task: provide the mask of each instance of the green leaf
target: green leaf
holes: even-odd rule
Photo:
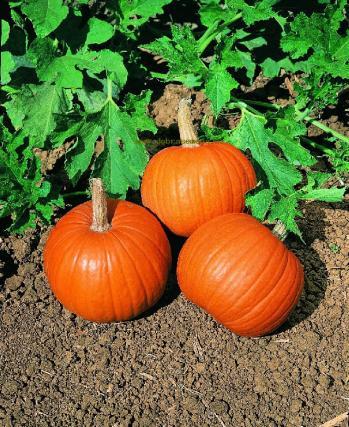
[[[108,72],[113,73],[113,81],[118,84],[119,88],[122,89],[126,83],[128,75],[127,69],[124,64],[123,56],[117,52],[112,51],[107,49],[103,49],[97,53],[91,51],[90,57],[87,63],[81,62],[81,67],[89,69],[91,71],[95,73],[99,73],[105,70]]]
[[[50,183],[44,179],[41,173],[41,163],[38,157],[34,154],[33,149],[36,142],[34,138],[28,138],[21,132],[13,138],[1,122],[0,125],[0,218],[10,216],[12,220],[10,231],[14,232],[21,233],[27,228],[34,228],[38,218],[44,221],[48,221],[52,215],[54,206],[63,206],[63,199],[55,194]]]
[[[185,26],[181,27],[176,25],[171,26],[172,36],[172,40],[166,36],[160,38],[147,45],[142,46],[153,53],[162,57],[167,61],[169,68],[168,74],[161,76],[167,81],[171,80],[184,82],[186,82],[188,86],[189,81],[197,83],[208,73],[206,67],[200,58],[197,43],[189,26]],[[198,76],[197,80],[194,76]]]
[[[312,172],[312,171],[307,174],[308,184],[298,191],[299,197],[300,199],[311,200],[318,200],[328,202],[338,202],[342,201],[346,189],[345,187],[341,188],[320,188],[331,178],[331,174],[327,173],[317,172]]]
[[[109,40],[113,36],[114,30],[113,26],[107,22],[106,22],[95,17],[91,17],[88,22],[88,32],[86,40],[85,45],[96,44],[101,44]]]
[[[266,188],[259,191],[255,194],[247,194],[246,199],[246,206],[250,208],[253,216],[260,220],[264,220],[265,217],[271,206],[274,196],[274,190]]]
[[[10,31],[10,26],[8,22],[4,20],[1,20],[1,26],[2,30],[1,37],[1,46],[5,45],[9,37]]]
[[[58,116],[65,114],[70,108],[70,103],[64,91],[60,88],[46,83],[40,86],[30,85],[26,86],[8,102],[4,104],[8,114],[13,124],[16,129],[23,129],[24,134],[35,138],[37,147],[41,146],[44,142],[49,134],[55,129]]]
[[[16,64],[11,53],[7,51],[3,51],[5,52],[1,52],[1,84],[3,85],[9,82],[10,82],[11,78],[10,73],[15,70],[16,66]]]
[[[229,67],[239,69],[245,68],[247,71],[247,77],[251,80],[254,75],[256,66],[249,52],[242,52],[236,49],[232,50],[232,48],[227,45],[222,54],[221,63],[227,68]]]
[[[217,22],[224,20],[228,20],[227,14],[229,14],[229,18],[230,17],[232,13],[229,9],[229,13],[228,11],[223,11],[222,7],[218,4],[214,2],[210,3],[201,7],[199,11],[201,23],[205,26],[207,27],[211,27]]]
[[[347,37],[343,38],[338,38],[337,41],[337,45],[334,47],[333,52],[333,56],[336,60],[343,61],[347,60],[349,56],[349,37],[347,34]]]
[[[152,91],[148,90],[141,93],[140,95],[128,94],[125,99],[125,108],[128,113],[131,117],[134,126],[137,130],[144,131],[150,131],[155,134],[157,132],[157,128],[154,121],[148,114],[147,108],[150,103],[151,96],[151,92]]]
[[[144,144],[138,140],[137,134],[131,118],[128,114],[119,110],[113,103],[109,102],[101,112],[101,123],[103,124],[104,140],[104,150],[97,160],[96,167],[106,186],[107,191],[112,195],[124,196],[129,187],[136,189],[139,187],[139,178],[143,172],[148,160],[148,156]]]
[[[207,2],[209,3],[200,9],[200,15],[201,21],[206,27],[211,27],[218,22],[229,23],[240,13],[242,14],[242,18],[247,25],[251,25],[256,22],[274,19],[281,25],[284,25],[285,19],[272,10],[272,8],[279,0],[262,0],[254,3],[253,6],[248,4],[245,0],[228,0],[223,7],[216,2]]]
[[[306,190],[312,190],[315,186],[320,187],[324,185],[331,177],[331,173],[327,173],[315,171],[309,171],[307,174],[308,183],[306,187],[303,188]]]
[[[233,63],[233,67],[238,68],[246,68],[247,74],[247,76],[251,82],[254,75],[256,67],[256,66],[252,58],[250,53],[237,51],[237,55],[238,59],[237,63]]]
[[[288,161],[294,165],[301,166],[311,166],[316,163],[316,159],[311,155],[309,151],[300,144],[299,137],[307,134],[307,127],[302,123],[295,121],[295,112],[294,107],[287,107],[279,112],[279,116],[276,120],[276,128],[271,137],[273,142],[277,144],[282,150]],[[282,113],[283,117],[279,117]]]
[[[298,208],[298,198],[296,193],[294,195],[280,199],[279,201],[274,201],[271,210],[269,217],[268,216],[269,221],[274,222],[279,220],[283,223],[287,230],[292,232],[300,237],[301,237],[301,233],[299,228],[295,220],[298,217],[302,217],[302,213]]]
[[[75,91],[80,101],[83,105],[84,109],[86,113],[91,114],[99,111],[102,109],[103,105],[106,101],[106,94],[100,91],[89,91],[84,88],[80,89],[78,89]]]
[[[43,40],[37,40],[31,44],[28,54],[30,58],[37,66],[36,72],[41,81],[50,82],[55,82],[55,84],[64,88],[69,88],[80,89],[83,85],[83,75],[81,70],[88,70],[89,73],[94,73],[98,74],[104,71],[114,74],[114,79],[120,89],[125,85],[127,78],[127,71],[124,65],[122,56],[118,53],[105,49],[98,52],[88,51],[84,52],[80,51],[75,54],[69,52],[63,56],[56,56],[55,49],[52,40],[47,39]]]
[[[37,35],[42,38],[46,37],[50,33],[55,30],[66,17],[68,13],[68,7],[64,5],[62,0],[25,0],[22,5],[21,8],[24,14],[26,14],[32,22]]]
[[[317,189],[311,190],[307,192],[300,196],[301,199],[310,200],[318,200],[326,202],[339,202],[343,201],[344,194],[346,190],[346,188],[330,188],[326,189]]]
[[[227,4],[232,7],[236,7],[237,4],[241,4],[240,8],[241,7],[243,15],[242,18],[247,25],[251,25],[257,22],[266,21],[271,19],[275,19],[279,24],[281,26],[285,25],[286,19],[273,11],[272,7],[277,4],[279,0],[263,0],[256,2],[253,6],[249,5],[242,1],[228,0]]]
[[[24,28],[24,20],[23,16],[14,9],[11,9],[11,17],[15,24],[20,27],[23,28]]]
[[[297,65],[302,66],[301,71],[312,73],[319,80],[321,76],[327,75],[348,79],[349,73],[349,34],[348,30],[343,30],[339,33],[341,22],[345,20],[344,8],[346,5],[346,0],[340,0],[336,6],[332,5],[328,5],[323,13],[314,13],[309,16],[304,13],[299,13],[290,24],[286,27],[281,40],[281,47],[292,59],[297,59],[303,56],[307,55],[306,59]]]
[[[134,30],[142,25],[146,22],[152,17],[163,12],[163,7],[171,2],[173,0],[120,0],[118,5],[121,11],[120,30],[131,38],[135,38]]]
[[[91,118],[87,120],[80,129],[77,143],[68,151],[65,163],[65,167],[68,177],[75,186],[82,175],[89,167],[95,150],[95,145],[98,138],[102,133],[102,129],[91,116]]]
[[[315,67],[309,76],[304,76],[301,83],[295,85],[295,90],[297,91],[296,108],[299,110],[306,108],[310,111],[323,109],[328,105],[337,103],[338,97],[338,93],[341,89],[343,85],[343,82],[334,81],[330,75],[325,75],[323,76],[314,71]]]
[[[349,143],[342,141],[338,140],[335,138],[331,138],[330,141],[335,143],[335,149],[330,151],[325,154],[327,154],[332,165],[336,172],[340,176],[346,176],[349,172]]]
[[[244,41],[240,41],[241,44],[245,46],[250,50],[251,50],[267,45],[267,42],[265,38],[260,36]]]
[[[68,55],[60,57],[54,58],[46,67],[38,68],[37,73],[40,80],[44,82],[55,82],[59,86],[63,88],[81,88],[83,84],[83,75],[81,71],[76,68],[77,63],[76,58],[72,55]]]
[[[287,71],[293,71],[291,72],[297,71],[297,65],[294,64],[289,58],[285,58],[278,61],[276,61],[271,58],[266,58],[260,65],[263,71],[263,73],[266,77],[270,77],[271,78],[279,76],[280,71],[281,69],[285,69]]]
[[[141,176],[148,161],[148,156],[144,144],[138,139],[137,126],[144,126],[144,122],[140,123],[137,110],[139,106],[134,107],[135,120],[128,114],[120,110],[112,100],[108,100],[100,112],[85,116],[82,121],[64,132],[64,138],[60,138],[62,143],[65,138],[77,137],[77,142],[68,154],[65,166],[69,177],[75,184],[90,166],[94,170],[94,174],[100,176],[103,180],[107,191],[111,196],[125,197],[128,188],[138,189]],[[94,157],[96,142],[98,138],[102,139],[103,151]],[[135,105],[135,98],[131,102]]]
[[[304,12],[299,13],[291,23],[291,31],[281,39],[281,45],[284,51],[290,53],[292,58],[296,59],[306,54],[311,47],[315,48],[320,46],[324,43],[323,22],[323,17],[319,14],[313,14],[310,19]]]
[[[217,117],[221,110],[226,104],[230,99],[230,94],[231,90],[238,87],[238,84],[235,79],[233,79],[228,71],[222,65],[218,64],[214,64],[210,69],[210,73],[209,73],[205,88],[205,92],[207,96],[211,102],[213,111]]]
[[[270,132],[265,128],[266,122],[265,118],[261,116],[257,116],[243,109],[241,121],[236,129],[232,132],[231,141],[239,148],[243,150],[250,150],[253,158],[259,165],[265,174],[270,188],[274,188],[278,190],[280,194],[292,194],[294,186],[300,182],[302,177],[295,167],[283,159],[276,157],[274,153],[270,150],[269,145],[271,138]]]

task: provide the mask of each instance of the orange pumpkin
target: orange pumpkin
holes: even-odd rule
[[[177,269],[178,284],[186,297],[209,313],[219,322],[238,335],[247,336],[260,336],[272,332],[282,324],[297,303],[303,288],[304,276],[302,265],[298,259],[269,229],[247,214],[227,214],[213,219],[202,226],[191,235],[184,245],[180,253]]]
[[[143,205],[152,210],[170,230],[179,236],[188,236],[201,225],[214,217],[231,212],[242,212],[244,208],[245,193],[256,186],[256,175],[250,162],[243,153],[228,143],[220,142],[209,143],[197,141],[197,137],[190,119],[190,111],[187,100],[182,100],[179,105],[178,122],[182,144],[166,148],[158,152],[150,161],[146,167],[142,182],[141,191]]]
[[[106,200],[101,181],[93,180],[92,200],[76,207],[60,219],[50,234],[44,250],[44,269],[53,292],[61,303],[70,311],[90,321],[101,322],[121,321],[133,318],[152,307],[160,298],[164,291],[171,262],[170,246],[166,235],[157,219],[144,208],[130,202],[121,200]]]

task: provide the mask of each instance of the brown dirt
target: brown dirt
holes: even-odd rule
[[[210,114],[210,109],[208,101],[204,94],[202,92],[189,89],[182,85],[170,84],[165,87],[163,95],[158,100],[153,103],[151,112],[154,117],[157,126],[161,128],[165,128],[167,133],[169,128],[173,127],[177,129],[177,115],[178,105],[181,98],[191,97],[192,101],[191,110],[191,114],[195,125],[197,125],[198,120],[201,120],[204,114]]]
[[[304,204],[304,217],[300,222],[306,244],[290,237],[286,243],[299,257],[304,264],[306,276],[305,291],[296,309],[284,326],[272,336],[256,339],[238,338],[218,324],[208,315],[187,301],[179,292],[173,269],[164,298],[149,314],[137,320],[107,325],[98,325],[84,321],[66,311],[53,297],[42,270],[42,251],[49,230],[40,233],[29,232],[23,237],[3,237],[0,242],[0,426],[71,426],[159,427],[167,426],[202,427],[279,426],[316,427],[349,409],[349,313],[348,302],[349,268],[349,201],[339,205],[315,203]],[[164,135],[176,135],[175,109],[181,96],[191,94],[194,100],[194,119],[197,123],[208,110],[204,96],[173,85],[153,107],[153,112]],[[182,239],[171,237],[174,253],[178,252]],[[163,113],[165,109],[171,112],[170,116]]]
[[[305,219],[300,223],[307,245],[291,239],[287,244],[303,261],[307,279],[304,293],[298,306],[285,326],[272,336],[257,339],[239,338],[222,327],[178,293],[173,273],[169,282],[165,298],[153,312],[138,320],[107,325],[98,325],[84,321],[65,311],[52,295],[42,271],[42,249],[48,233],[43,233],[38,243],[30,232],[24,239],[4,238],[1,248],[11,255],[14,272],[6,279],[0,294],[3,302],[0,327],[0,425],[9,426],[221,426],[316,426],[349,409],[349,337],[348,283],[349,219],[348,204],[338,207],[314,202],[305,206]]]
[[[74,143],[74,140],[69,140],[59,147],[51,150],[34,149],[34,153],[41,159],[41,170],[43,174],[47,173],[53,169],[58,160],[64,156]]]

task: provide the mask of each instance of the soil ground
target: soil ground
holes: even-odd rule
[[[297,254],[304,265],[306,277],[305,290],[297,307],[285,325],[271,336],[255,339],[241,338],[234,335],[184,298],[179,292],[173,268],[164,298],[151,312],[135,321],[101,325],[86,322],[67,312],[53,297],[42,270],[42,252],[49,230],[45,228],[42,233],[29,232],[21,238],[4,236],[0,242],[0,261],[4,264],[0,277],[0,426],[94,426],[111,427],[181,426],[220,427],[293,426],[316,427],[349,409],[349,271],[348,267],[349,239],[349,201],[341,204],[308,203],[303,206],[304,217],[299,223],[306,243],[291,237],[285,243]],[[160,118],[161,102],[172,112],[166,93],[162,100],[154,104],[153,111],[165,136],[170,137],[174,131],[166,132],[174,121],[171,117]],[[193,108],[202,114],[204,100],[196,96]],[[182,241],[170,235],[175,255]]]

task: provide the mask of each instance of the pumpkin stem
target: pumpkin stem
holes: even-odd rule
[[[199,141],[191,119],[191,114],[190,110],[191,100],[188,98],[182,98],[179,103],[178,110],[178,124],[181,143],[182,141],[182,146],[187,147],[196,147],[200,145],[195,141]]]
[[[281,221],[277,221],[272,231],[272,232],[279,240],[284,241],[286,238],[288,234],[288,233],[285,226]]]
[[[92,199],[92,205],[93,217],[92,221],[91,230],[98,232],[103,232],[107,231],[110,227],[108,220],[107,209],[107,200],[102,181],[100,178],[92,178],[90,182],[91,187]]]

